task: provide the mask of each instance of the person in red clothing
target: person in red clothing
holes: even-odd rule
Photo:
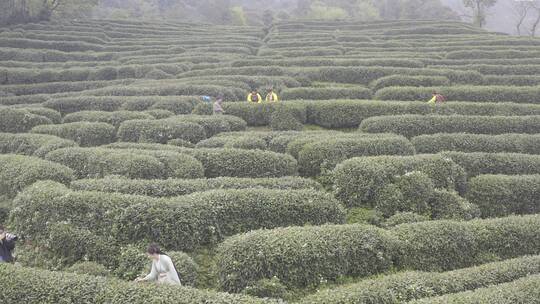
[[[441,94],[434,91],[432,95],[432,99],[429,100],[428,103],[433,104],[438,103],[442,103],[446,101],[446,97]]]

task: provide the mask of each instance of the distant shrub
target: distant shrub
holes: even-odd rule
[[[65,116],[63,120],[64,123],[68,123],[85,121],[90,122],[103,122],[112,125],[116,128],[118,128],[122,122],[129,120],[144,119],[153,119],[153,117],[149,114],[141,112],[121,111],[110,112],[98,111],[79,111],[81,112],[72,113]]]

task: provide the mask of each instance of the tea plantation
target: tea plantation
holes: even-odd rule
[[[275,23],[270,28],[105,20],[46,22],[0,28],[0,223],[18,236],[15,264],[0,264],[0,303],[228,303],[487,303],[491,304],[540,303],[540,39],[491,33],[458,22],[402,21],[364,23],[349,21],[294,21]],[[151,269],[144,250],[150,242],[157,242],[174,261],[182,287],[132,282]],[[279,95],[279,102],[246,102],[247,93],[258,89],[263,98],[270,87]],[[225,115],[212,115],[212,104],[201,97],[222,95]],[[434,91],[447,97],[444,103],[427,103]]]

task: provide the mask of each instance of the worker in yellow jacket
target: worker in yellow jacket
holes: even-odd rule
[[[268,92],[265,99],[267,103],[268,102],[278,102],[279,100],[277,94],[274,92],[272,88],[271,87],[268,91]]]
[[[258,90],[254,90],[248,95],[247,100],[249,102],[256,103],[260,103],[262,102],[262,98],[260,94],[256,91]]]

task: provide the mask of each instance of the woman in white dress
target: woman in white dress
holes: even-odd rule
[[[181,283],[175,267],[170,257],[162,253],[158,245],[156,244],[151,244],[147,250],[148,257],[152,260],[152,266],[151,271],[148,275],[143,278],[139,278],[135,279],[136,282],[151,281],[157,282],[159,284],[164,284],[181,285]]]

